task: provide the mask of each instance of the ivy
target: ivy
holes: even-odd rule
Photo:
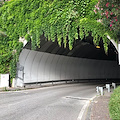
[[[0,52],[0,73],[4,74],[6,73],[10,73],[10,77],[13,78],[15,77],[16,73],[16,64],[18,60],[19,54],[23,45],[21,44],[23,43],[20,43],[14,40],[8,39],[10,38],[3,34],[0,34],[0,49],[1,47]]]
[[[49,40],[53,41],[57,40],[60,47],[62,43],[64,43],[64,47],[66,47],[68,43],[69,49],[73,49],[74,41],[79,38],[81,39],[81,40],[86,37],[91,33],[92,33],[93,40],[95,45],[98,45],[100,40],[102,39],[104,44],[105,52],[107,52],[109,41],[107,37],[108,34],[112,39],[113,39],[117,41],[117,38],[115,33],[111,31],[105,26],[100,22],[97,20],[101,19],[101,15],[99,13],[97,14],[94,13],[94,7],[98,2],[98,0],[28,0],[10,0],[12,1],[5,2],[1,8],[0,6],[0,27],[2,31],[6,31],[7,39],[5,36],[5,40],[2,36],[2,43],[0,43],[0,47],[2,48],[0,53],[2,57],[1,56],[0,61],[2,65],[2,67],[0,66],[0,72],[5,72],[12,71],[10,75],[14,77],[15,69],[16,65],[13,63],[16,63],[21,49],[21,42],[20,44],[18,40],[20,37],[24,38],[32,43],[32,49],[35,49],[37,46],[40,47],[40,35],[44,35],[48,41]],[[3,70],[4,68],[5,65],[7,70]],[[5,42],[8,44],[3,44],[3,42]],[[4,57],[6,58],[4,61]],[[12,67],[13,65],[13,69],[11,69]],[[6,47],[1,47],[4,46]],[[9,51],[8,53],[6,52]],[[14,50],[14,55],[13,53]]]
[[[115,39],[115,34],[113,33],[111,34],[101,23],[97,22],[97,18],[100,18],[99,14],[96,15],[93,11],[95,6],[98,1],[96,0],[60,0],[62,1],[57,0],[53,0],[53,1],[49,0],[45,1],[41,0],[28,0],[30,1],[24,0],[12,0],[3,5],[4,6],[0,8],[0,17],[1,21],[0,25],[2,28],[6,30],[6,32],[10,39],[14,40],[18,40],[19,37],[23,37],[32,43],[32,49],[36,49],[36,46],[40,47],[40,36],[44,34],[44,36],[48,39],[46,40],[50,40],[54,42],[57,38],[58,43],[61,47],[61,44],[63,41],[65,48],[67,43],[69,44],[69,48],[72,49],[73,47],[74,40],[78,39],[78,35],[82,39],[88,36],[92,31],[92,35],[94,39],[94,44],[98,44],[101,38],[105,40],[103,41],[107,41],[106,32],[107,30],[107,34],[111,36],[111,38]],[[78,30],[79,28],[79,32],[78,34]]]

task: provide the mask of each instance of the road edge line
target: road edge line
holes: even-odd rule
[[[95,96],[93,97],[89,100],[87,100],[85,104],[82,108],[77,119],[78,120],[85,120],[85,118],[83,118],[83,117],[85,113],[85,112],[89,106],[90,102],[97,97]]]

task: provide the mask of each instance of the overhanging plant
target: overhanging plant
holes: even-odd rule
[[[96,13],[99,12],[101,16],[101,22],[107,27],[105,28],[109,28],[109,30],[114,32],[115,34],[119,36],[120,32],[120,1],[118,0],[99,0],[97,4],[98,5],[95,5],[96,10],[95,8],[94,12]]]
[[[0,63],[2,70],[0,71],[9,71],[11,73],[11,77],[15,77],[16,65],[15,65],[18,59],[19,53],[21,49],[22,45],[19,42],[19,37],[24,38],[31,42],[32,44],[32,49],[35,49],[37,46],[40,47],[40,36],[44,34],[47,40],[50,40],[54,42],[57,37],[58,44],[61,46],[62,41],[64,44],[64,48],[68,43],[70,49],[74,48],[73,47],[74,41],[79,38],[81,39],[81,40],[89,35],[89,33],[92,33],[93,40],[96,46],[97,45],[98,45],[100,40],[102,39],[104,44],[105,51],[107,52],[109,42],[110,42],[106,35],[109,35],[112,39],[116,40],[117,36],[116,35],[116,27],[114,27],[114,23],[118,23],[115,25],[119,25],[119,16],[116,17],[114,22],[107,18],[111,18],[110,14],[108,17],[104,14],[106,13],[107,14],[106,10],[110,7],[111,3],[109,4],[104,0],[100,0],[98,4],[98,0],[46,0],[10,0],[12,1],[5,2],[1,8],[0,6],[0,27],[3,31],[1,32],[6,31],[7,38],[7,44],[2,44],[6,41],[6,40],[2,39],[2,43],[1,42],[0,47],[5,46],[2,48],[6,48],[6,49],[3,54],[3,49],[1,56]],[[97,15],[94,11],[95,7],[94,7],[97,3],[96,10],[98,10]],[[111,15],[116,15],[113,10],[113,14]],[[107,24],[103,23],[107,20]],[[6,66],[4,70],[2,66]],[[112,26],[111,27],[110,22],[112,22]],[[103,20],[100,23],[99,20]],[[9,49],[9,52],[5,51]],[[115,8],[116,5],[113,3]],[[105,8],[103,9],[102,4]],[[106,1],[109,2],[109,0]]]
[[[41,0],[12,0],[3,5],[3,6],[0,10],[0,25],[4,30],[5,28],[6,32],[10,39],[17,40],[21,37],[25,37],[26,38],[32,42],[32,49],[35,49],[37,45],[38,46],[40,47],[40,36],[44,34],[44,36],[48,39],[46,40],[50,40],[54,42],[57,38],[58,43],[61,47],[61,43],[63,42],[66,48],[66,44],[69,44],[69,49],[72,49],[74,41],[79,38],[80,36],[81,40],[85,37],[89,35],[90,31],[91,32],[94,39],[94,44],[98,44],[101,38],[103,39],[104,46],[106,52],[108,48],[109,41],[107,37],[108,33],[111,37],[111,38],[115,38],[117,36],[107,28],[101,24],[97,22],[97,18],[101,17],[98,13],[97,15],[92,11],[94,10],[94,6],[97,4],[98,0],[60,0],[45,0],[47,1]],[[80,32],[78,34],[78,28]],[[93,27],[94,24],[94,29]]]

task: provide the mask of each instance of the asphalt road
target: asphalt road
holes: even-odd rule
[[[0,93],[0,120],[77,120],[77,119],[82,108],[88,99],[89,99],[95,96],[96,94],[96,88],[95,90],[96,85],[92,85],[83,83],[80,83],[76,84],[67,84],[56,86],[42,88],[36,89],[26,90],[18,91],[4,92]]]

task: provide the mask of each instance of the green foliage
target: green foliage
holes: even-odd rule
[[[10,58],[11,60],[11,55],[9,51],[6,51],[9,49],[7,49],[9,46],[7,40],[8,38],[6,36],[2,35],[0,35],[0,73],[5,73],[3,72],[8,73],[9,69],[8,71],[9,63]]]
[[[10,72],[11,78],[14,78],[16,73],[16,64],[18,60],[18,57],[22,47],[22,43],[19,43],[18,39],[23,36],[26,40],[31,41],[32,45],[32,49],[36,49],[36,46],[40,47],[40,36],[43,35],[45,36],[47,40],[55,41],[57,39],[59,45],[60,47],[63,42],[65,47],[69,44],[69,49],[72,49],[75,40],[80,38],[81,40],[90,35],[91,33],[95,45],[98,45],[100,40],[102,39],[104,44],[105,52],[107,52],[109,41],[107,38],[107,34],[108,35],[117,42],[117,38],[115,33],[111,31],[105,26],[100,22],[96,21],[101,18],[101,17],[100,13],[95,14],[94,11],[94,7],[98,2],[98,0],[11,0],[7,2],[1,2],[0,5],[0,18],[0,73],[6,73]]]
[[[5,1],[9,1],[7,0],[0,0],[0,7],[2,7],[5,2]]]
[[[118,35],[119,35],[120,31],[119,33],[120,29],[120,1],[118,0],[100,0],[96,6],[95,5],[96,9],[96,13],[98,11],[101,15],[102,23],[108,28],[109,26],[109,29],[113,31]]]
[[[111,96],[109,104],[109,108],[110,116],[112,119],[113,120],[119,120],[120,118],[120,87],[119,87],[117,88],[116,88]]]
[[[10,77],[13,78],[15,77],[16,73],[16,62],[18,61],[18,57],[22,47],[23,46],[22,43],[20,43],[16,41],[10,40],[6,35],[0,34],[0,73],[6,74],[4,73],[10,73]]]
[[[89,35],[89,31],[93,32],[92,33],[93,41],[95,45],[98,45],[101,38],[102,38],[104,45],[105,52],[107,52],[109,43],[110,42],[108,38],[105,36],[109,35],[110,37],[115,39],[116,41],[117,37],[118,36],[116,36],[111,32],[113,31],[109,31],[109,29],[107,30],[105,26],[104,26],[99,22],[95,21],[97,20],[92,20],[89,18],[85,18],[81,19],[79,23],[80,25],[79,24],[80,29],[80,33],[78,34],[80,34],[80,38],[83,39],[83,38],[88,36]]]
[[[64,47],[66,47],[66,44],[69,44],[69,48],[72,50],[75,39],[87,37],[91,32],[94,39],[94,43],[97,45],[102,37],[105,48],[105,51],[107,51],[109,41],[108,40],[106,36],[109,35],[114,39],[116,37],[114,33],[109,32],[100,22],[97,22],[97,18],[100,18],[99,14],[96,15],[93,11],[94,10],[94,6],[97,4],[98,0],[45,0],[16,0],[12,0],[3,5],[4,6],[0,8],[0,25],[2,29],[6,30],[6,34],[8,35],[10,39],[17,41],[19,37],[24,37],[29,41],[31,41],[32,45],[32,49],[35,49],[37,45],[38,46],[40,47],[40,36],[44,34],[44,36],[48,39],[46,40],[50,40],[54,42],[57,37],[58,44],[61,46],[62,41],[64,43]],[[80,31],[79,33],[77,32]]]

